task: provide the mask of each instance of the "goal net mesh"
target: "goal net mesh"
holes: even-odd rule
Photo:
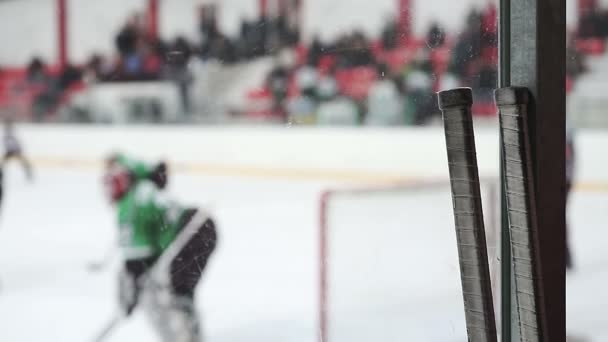
[[[452,204],[449,181],[433,183],[378,188],[329,191],[323,197],[321,206],[319,315],[321,339],[329,342],[350,341],[453,341],[466,340],[466,336]],[[496,181],[482,181],[481,188],[484,216],[492,274],[496,276],[497,226],[498,198]]]

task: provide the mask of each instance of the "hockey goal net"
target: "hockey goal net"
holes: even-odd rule
[[[319,340],[324,342],[361,341],[453,341],[466,340],[466,336],[452,204],[449,181],[415,183],[383,187],[343,189],[326,191],[322,196],[320,206],[319,297]],[[485,179],[481,181],[482,202],[494,292],[497,293],[496,275],[499,270],[497,259],[499,202],[497,180]]]

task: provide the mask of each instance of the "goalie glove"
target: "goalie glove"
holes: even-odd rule
[[[168,178],[167,166],[165,162],[161,160],[154,168],[151,172],[148,178],[161,190],[165,188],[167,186]]]

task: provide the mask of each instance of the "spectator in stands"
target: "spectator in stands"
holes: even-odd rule
[[[290,31],[288,20],[288,13],[286,13],[285,7],[279,14],[274,21],[274,26],[277,42],[277,48],[287,47],[291,45],[292,34]]]
[[[470,85],[471,83],[469,70],[470,68],[470,63],[479,57],[481,50],[480,44],[481,30],[481,14],[474,8],[467,17],[467,23],[464,32],[460,34],[454,47],[449,69],[460,78],[464,80],[464,85]]]
[[[280,4],[280,13],[277,19],[277,28],[280,38],[282,47],[292,47],[299,43],[300,39],[299,19],[298,18],[299,14],[298,12],[301,7],[300,0],[284,0],[281,6]]]
[[[141,62],[141,67],[139,73],[134,79],[144,81],[150,81],[157,80],[161,77],[162,61],[161,57],[156,54],[152,46],[146,43],[140,47],[138,52],[138,56]]]
[[[199,30],[201,37],[201,58],[206,59],[212,57],[214,46],[216,42],[222,35],[218,27],[216,19],[216,11],[214,5],[208,5],[206,6],[202,6],[199,11]]]
[[[218,60],[223,63],[230,64],[238,62],[239,58],[235,44],[227,37],[221,34],[213,43],[211,47],[211,51],[210,56]]]
[[[73,85],[81,81],[82,79],[83,73],[81,69],[69,63],[63,68],[63,69],[59,76],[58,83],[59,81],[59,86],[61,91],[65,91]]]
[[[392,50],[396,48],[398,44],[398,40],[399,36],[398,31],[398,26],[395,19],[391,17],[391,19],[387,21],[387,25],[384,28],[382,34],[382,45],[385,50]]]
[[[176,53],[176,52],[180,54],[185,62],[189,62],[192,55],[192,49],[186,38],[182,36],[178,36],[173,42],[169,48],[170,52]]]
[[[144,55],[147,51],[147,43],[142,36],[137,38],[135,50],[131,53],[127,55],[122,56],[122,75],[125,80],[133,81],[140,80],[144,80]]]
[[[586,71],[585,60],[585,56],[579,52],[576,48],[576,36],[572,34],[569,34],[567,42],[566,53],[566,74],[569,79],[574,80],[581,74]]]
[[[578,30],[578,37],[583,39],[607,37],[602,35],[602,31],[606,31],[602,27],[606,23],[605,18],[606,17],[605,13],[601,13],[598,8],[596,1],[586,1],[584,4],[581,0],[578,7],[582,10],[579,14]]]
[[[445,42],[445,32],[443,28],[437,22],[433,22],[431,25],[427,34],[426,41],[428,48],[437,48],[443,46]]]
[[[309,48],[308,55],[308,62],[309,64],[314,66],[318,66],[321,59],[325,54],[325,49],[318,35],[315,35]]]
[[[285,107],[287,98],[289,82],[289,66],[282,61],[279,61],[267,77],[266,84],[272,95],[273,101],[273,111],[277,116],[285,118],[288,115]]]
[[[130,17],[124,27],[121,29],[116,38],[115,41],[117,49],[122,56],[125,57],[129,56],[135,53],[136,51],[138,40],[142,34],[140,24],[140,18],[139,14],[135,14]]]
[[[35,57],[28,66],[26,76],[26,90],[31,93],[33,97],[32,106],[32,114],[34,121],[40,121],[50,114],[56,105],[60,95],[60,90],[58,82],[47,72],[44,62],[40,58]]]
[[[398,74],[397,73],[394,77],[395,86],[399,93],[402,103],[402,116],[404,125],[414,125],[416,122],[416,105],[413,98],[410,93],[409,89],[407,87],[406,82],[406,78]]]
[[[316,115],[317,124],[322,125],[328,125],[351,126],[358,125],[360,121],[359,114],[359,110],[356,104],[349,98],[340,94],[335,79],[331,74],[319,80],[318,91],[318,96],[320,100]]]
[[[31,85],[41,85],[46,86],[49,80],[50,76],[47,72],[44,64],[42,60],[38,57],[34,57],[28,66],[26,75],[28,83]]]
[[[493,101],[493,93],[498,84],[498,72],[496,64],[492,61],[480,59],[475,66],[472,79],[473,81],[472,85],[475,98],[478,103],[489,103]]]
[[[246,59],[250,59],[255,57],[255,44],[256,40],[255,36],[256,34],[255,25],[246,19],[242,18],[240,26],[240,34],[238,39],[237,46],[238,53],[240,57]]]
[[[405,85],[412,100],[415,105],[415,113],[414,124],[422,125],[428,122],[434,114],[439,113],[433,89],[432,66],[429,57],[429,51],[424,49],[419,51],[411,65],[406,71],[404,75],[405,79]]]
[[[178,88],[180,95],[182,107],[182,111],[187,114],[191,114],[192,110],[190,91],[191,84],[194,80],[194,76],[188,67],[190,59],[192,54],[191,49],[184,37],[177,37],[170,48],[166,69],[166,78],[167,78],[175,82]]]
[[[109,60],[98,54],[94,54],[89,60],[86,64],[85,68],[83,72],[83,78],[85,82],[90,83],[95,83],[95,82],[111,80],[113,76],[114,66]]]
[[[481,14],[481,34],[480,45],[481,53],[482,57],[487,58],[487,54],[484,53],[484,50],[498,47],[498,15],[496,6],[493,2],[485,8]]]
[[[245,46],[238,49],[245,52],[240,55],[246,58],[253,58],[262,56],[267,54],[268,50],[268,46],[267,42],[271,25],[271,21],[265,16],[262,16],[255,20],[251,21],[242,20],[241,28],[240,40]]]
[[[271,31],[271,20],[266,16],[260,16],[255,24],[257,42],[256,40],[256,51],[258,52],[258,56],[263,56],[268,54],[269,50],[269,46],[268,42]]]
[[[402,125],[406,123],[404,107],[404,102],[395,82],[388,68],[385,64],[380,64],[376,67],[378,80],[371,86],[367,100],[367,114],[364,121],[366,125],[393,126],[398,125]]]
[[[347,60],[343,63],[348,67],[353,67],[366,66],[371,65],[375,63],[374,57],[372,53],[370,48],[370,44],[362,32],[354,32],[350,40],[350,45],[345,56]]]
[[[314,124],[316,121],[316,112],[318,104],[317,93],[318,76],[314,67],[308,65],[299,69],[296,73],[295,80],[299,90],[299,94],[287,101],[287,108],[288,122],[295,124]]]

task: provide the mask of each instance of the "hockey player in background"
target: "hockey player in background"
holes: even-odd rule
[[[129,316],[139,303],[164,342],[197,342],[201,340],[200,323],[195,307],[195,290],[207,262],[215,247],[217,238],[214,221],[204,210],[182,207],[174,202],[168,201],[161,189],[167,185],[166,167],[148,167],[143,163],[118,155],[109,159],[106,166],[105,179],[108,195],[117,208],[120,245],[125,262],[119,274],[119,303],[124,315]]]
[[[6,119],[4,126],[4,133],[3,142],[4,140],[5,153],[2,162],[2,170],[7,162],[12,159],[18,159],[23,167],[28,180],[32,181],[33,175],[31,165],[27,158],[25,156],[20,142],[16,136],[14,130],[14,125],[12,119]]]
[[[566,136],[566,203],[568,203],[568,199],[570,196],[570,192],[572,187],[574,175],[575,157],[574,147],[573,134],[572,130],[568,128]],[[571,252],[569,244],[568,236],[566,236],[566,267],[569,269],[573,268],[573,264]],[[566,235],[568,235],[568,224],[566,224],[567,232],[566,230]]]

